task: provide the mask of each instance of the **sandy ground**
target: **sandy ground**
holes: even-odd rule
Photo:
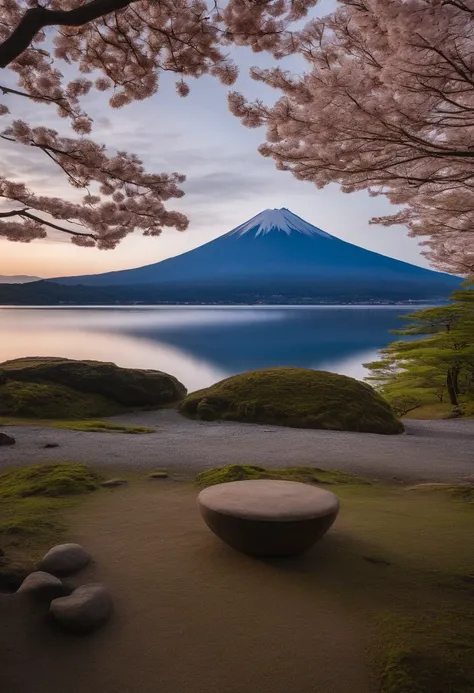
[[[149,470],[163,468],[190,478],[199,470],[234,463],[256,464],[262,466],[310,465],[343,470],[372,477],[408,481],[459,481],[474,477],[474,420],[406,421],[406,434],[398,436],[307,430],[222,422],[205,423],[184,419],[174,409],[125,415],[114,419],[120,422],[150,426],[156,429],[156,433],[145,435],[90,433],[31,427],[2,427],[17,438],[17,446],[0,448],[0,467],[59,461],[81,462],[100,466]],[[58,443],[60,448],[44,449],[45,443]]]
[[[77,581],[105,581],[114,595],[116,612],[112,620],[96,635],[80,638],[56,633],[46,622],[40,609],[25,605],[14,596],[0,596],[3,626],[0,630],[0,689],[8,693],[324,693],[372,693],[376,688],[365,662],[365,650],[371,634],[361,617],[344,607],[333,590],[330,594],[318,574],[318,547],[331,543],[331,533],[305,557],[283,561],[260,561],[234,552],[213,536],[202,523],[196,507],[195,491],[184,485],[146,483],[94,495],[73,512],[70,538],[85,545],[99,562]]]

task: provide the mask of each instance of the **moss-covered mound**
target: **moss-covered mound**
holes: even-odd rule
[[[405,430],[387,402],[369,386],[352,378],[328,372],[286,367],[242,373],[224,380],[206,389],[191,394],[179,405],[182,415],[207,420],[220,419],[308,428],[393,434],[400,433]]]
[[[84,465],[76,465],[64,463],[41,465],[13,469],[0,474],[0,499],[9,498],[25,498],[33,496],[59,497],[85,493],[95,490],[99,487],[99,475]]]
[[[110,363],[53,358],[23,358],[0,363],[0,416],[11,416],[72,419],[112,415],[128,409],[139,408],[158,408],[181,400],[186,394],[186,389],[175,377],[159,371],[123,368]]]
[[[268,469],[252,465],[229,465],[214,468],[199,473],[195,480],[199,486],[206,487],[223,483],[246,480],[269,479],[292,481],[314,484],[338,485],[342,484],[367,485],[372,484],[369,480],[344,472],[336,470],[324,470],[319,468],[305,467],[296,467]]]

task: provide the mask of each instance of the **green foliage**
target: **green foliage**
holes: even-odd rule
[[[295,467],[276,469],[266,469],[258,466],[248,465],[238,465],[234,464],[215,468],[201,472],[196,478],[196,483],[200,486],[205,487],[234,481],[264,479],[270,479],[294,481],[317,484],[346,484],[369,485],[369,481],[348,473],[309,467]]]
[[[406,419],[429,420],[444,419],[449,418],[452,414],[452,408],[450,404],[446,402],[428,402],[430,403],[423,404],[418,408],[407,413],[404,417]]]
[[[394,434],[403,432],[403,427],[386,401],[369,386],[352,378],[332,373],[299,368],[282,367],[243,373],[224,380],[208,388],[191,394],[180,404],[180,412],[189,417],[207,420],[220,419],[308,428]]]
[[[45,549],[58,539],[63,529],[61,514],[64,509],[81,497],[97,489],[100,479],[97,474],[83,465],[65,464],[57,464],[18,468],[0,473],[0,545],[5,552],[7,562],[20,560],[29,565]]]
[[[412,391],[405,392],[402,392],[391,394],[390,399],[390,403],[398,417],[402,417],[420,407],[423,403],[423,399],[418,396]]]
[[[29,357],[0,363],[0,415],[39,418],[80,419],[111,415],[135,408],[158,408],[178,401],[186,395],[186,389],[174,377],[157,371],[121,368],[111,363],[53,358],[33,358]]]
[[[461,406],[462,413],[468,411],[474,398],[474,290],[467,288],[454,294],[452,304],[423,310],[404,317],[407,321],[406,326],[395,334],[413,337],[408,341],[396,341],[381,351],[381,360],[364,365],[372,371],[368,378],[392,405],[400,416],[418,407],[435,402],[448,402],[455,407]]]

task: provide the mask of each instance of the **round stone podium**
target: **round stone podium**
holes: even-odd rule
[[[203,518],[210,529],[222,540],[235,549],[245,553],[258,556],[277,557],[298,555],[307,550],[326,533],[336,519],[339,508],[339,501],[333,493],[304,483],[290,481],[270,480],[245,480],[220,484],[206,488],[198,495],[198,505]]]

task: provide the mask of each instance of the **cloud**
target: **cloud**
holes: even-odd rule
[[[269,180],[265,174],[249,173],[242,171],[231,171],[223,169],[207,174],[189,176],[183,187],[187,198],[192,198],[192,203],[200,199],[208,202],[211,195],[215,200],[234,201],[248,198],[257,195],[263,195],[274,188],[274,181]]]

